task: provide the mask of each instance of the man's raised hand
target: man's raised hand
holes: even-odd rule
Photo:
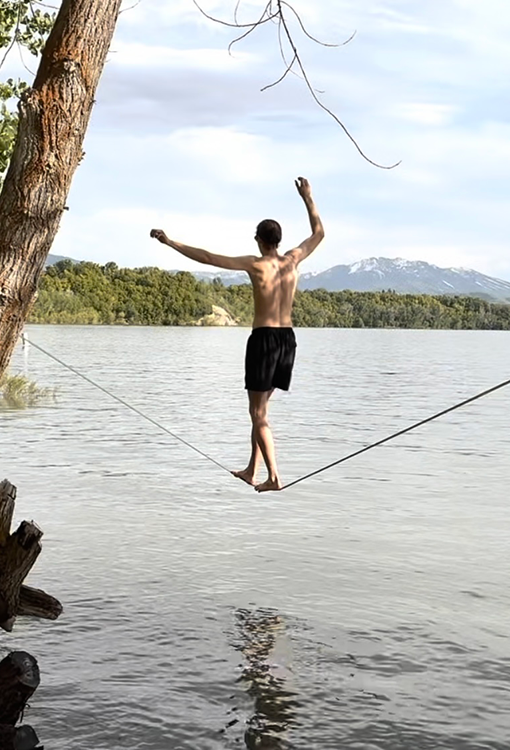
[[[152,229],[150,233],[151,237],[156,239],[160,242],[164,244],[168,244],[169,242],[168,238],[163,230],[157,229]]]
[[[300,196],[305,200],[311,198],[311,188],[310,184],[307,179],[303,177],[299,177],[295,182],[296,187]]]

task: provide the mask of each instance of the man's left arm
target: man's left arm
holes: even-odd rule
[[[220,268],[232,270],[240,270],[248,272],[252,269],[255,258],[254,256],[241,256],[233,257],[212,253],[203,249],[197,248],[183,244],[168,238],[163,230],[152,229],[150,236],[167,245],[186,257],[201,263],[215,266]]]

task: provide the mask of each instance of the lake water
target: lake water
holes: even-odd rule
[[[510,744],[510,616],[509,400],[510,387],[284,492],[261,496],[32,348],[26,360],[18,349],[11,368],[59,390],[58,401],[32,410],[0,412],[0,474],[18,486],[17,520],[33,519],[44,529],[44,550],[28,581],[61,599],[66,610],[58,623],[19,620],[13,635],[0,635],[0,649],[28,649],[38,658],[43,678],[25,719],[35,727],[47,750],[216,750],[242,747],[273,750],[507,750]],[[366,330],[298,330],[298,356],[291,394],[276,394],[270,410],[283,480],[289,481],[510,377],[510,333],[500,332]],[[248,458],[249,423],[242,377],[246,329],[98,328],[41,326],[28,329],[33,340],[231,468],[243,468]]]

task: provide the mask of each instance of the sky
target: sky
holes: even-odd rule
[[[402,161],[394,170],[381,170],[366,162],[332,118],[315,104],[302,79],[289,75],[279,86],[260,92],[283,73],[275,24],[266,24],[227,53],[228,44],[240,32],[205,19],[191,0],[143,0],[130,10],[133,0],[120,17],[84,147],[86,155],[75,176],[65,215],[52,252],[74,258],[131,267],[153,265],[168,269],[206,270],[149,238],[150,228],[163,228],[171,239],[233,256],[256,253],[253,237],[258,220],[275,217],[284,227],[283,250],[293,247],[310,234],[306,212],[293,184],[296,176],[308,177],[326,229],[326,239],[302,270],[315,272],[373,256],[425,261],[444,267],[465,267],[510,280],[510,6],[507,0],[341,0],[295,0],[294,5],[311,34],[338,47],[322,47],[307,39],[287,7],[290,26],[308,75],[326,106],[342,120],[369,158],[386,165]],[[202,7],[219,18],[232,22],[236,0],[202,0]],[[246,24],[262,14],[265,0],[240,0],[239,21]],[[3,73],[18,69],[14,52]],[[341,44],[356,32],[350,44]]]

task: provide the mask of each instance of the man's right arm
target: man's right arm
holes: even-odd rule
[[[253,265],[256,258],[253,256],[239,256],[235,257],[216,254],[200,248],[192,247],[168,238],[164,230],[154,229],[151,232],[151,237],[156,239],[163,244],[167,245],[186,257],[200,263],[211,265],[224,269],[245,271],[249,273],[252,271]]]
[[[305,240],[296,248],[285,254],[291,256],[298,265],[313,252],[324,238],[325,235],[323,225],[313,199],[309,182],[305,178],[301,177],[295,183],[298,191],[304,202],[308,213],[312,232],[312,235]]]

